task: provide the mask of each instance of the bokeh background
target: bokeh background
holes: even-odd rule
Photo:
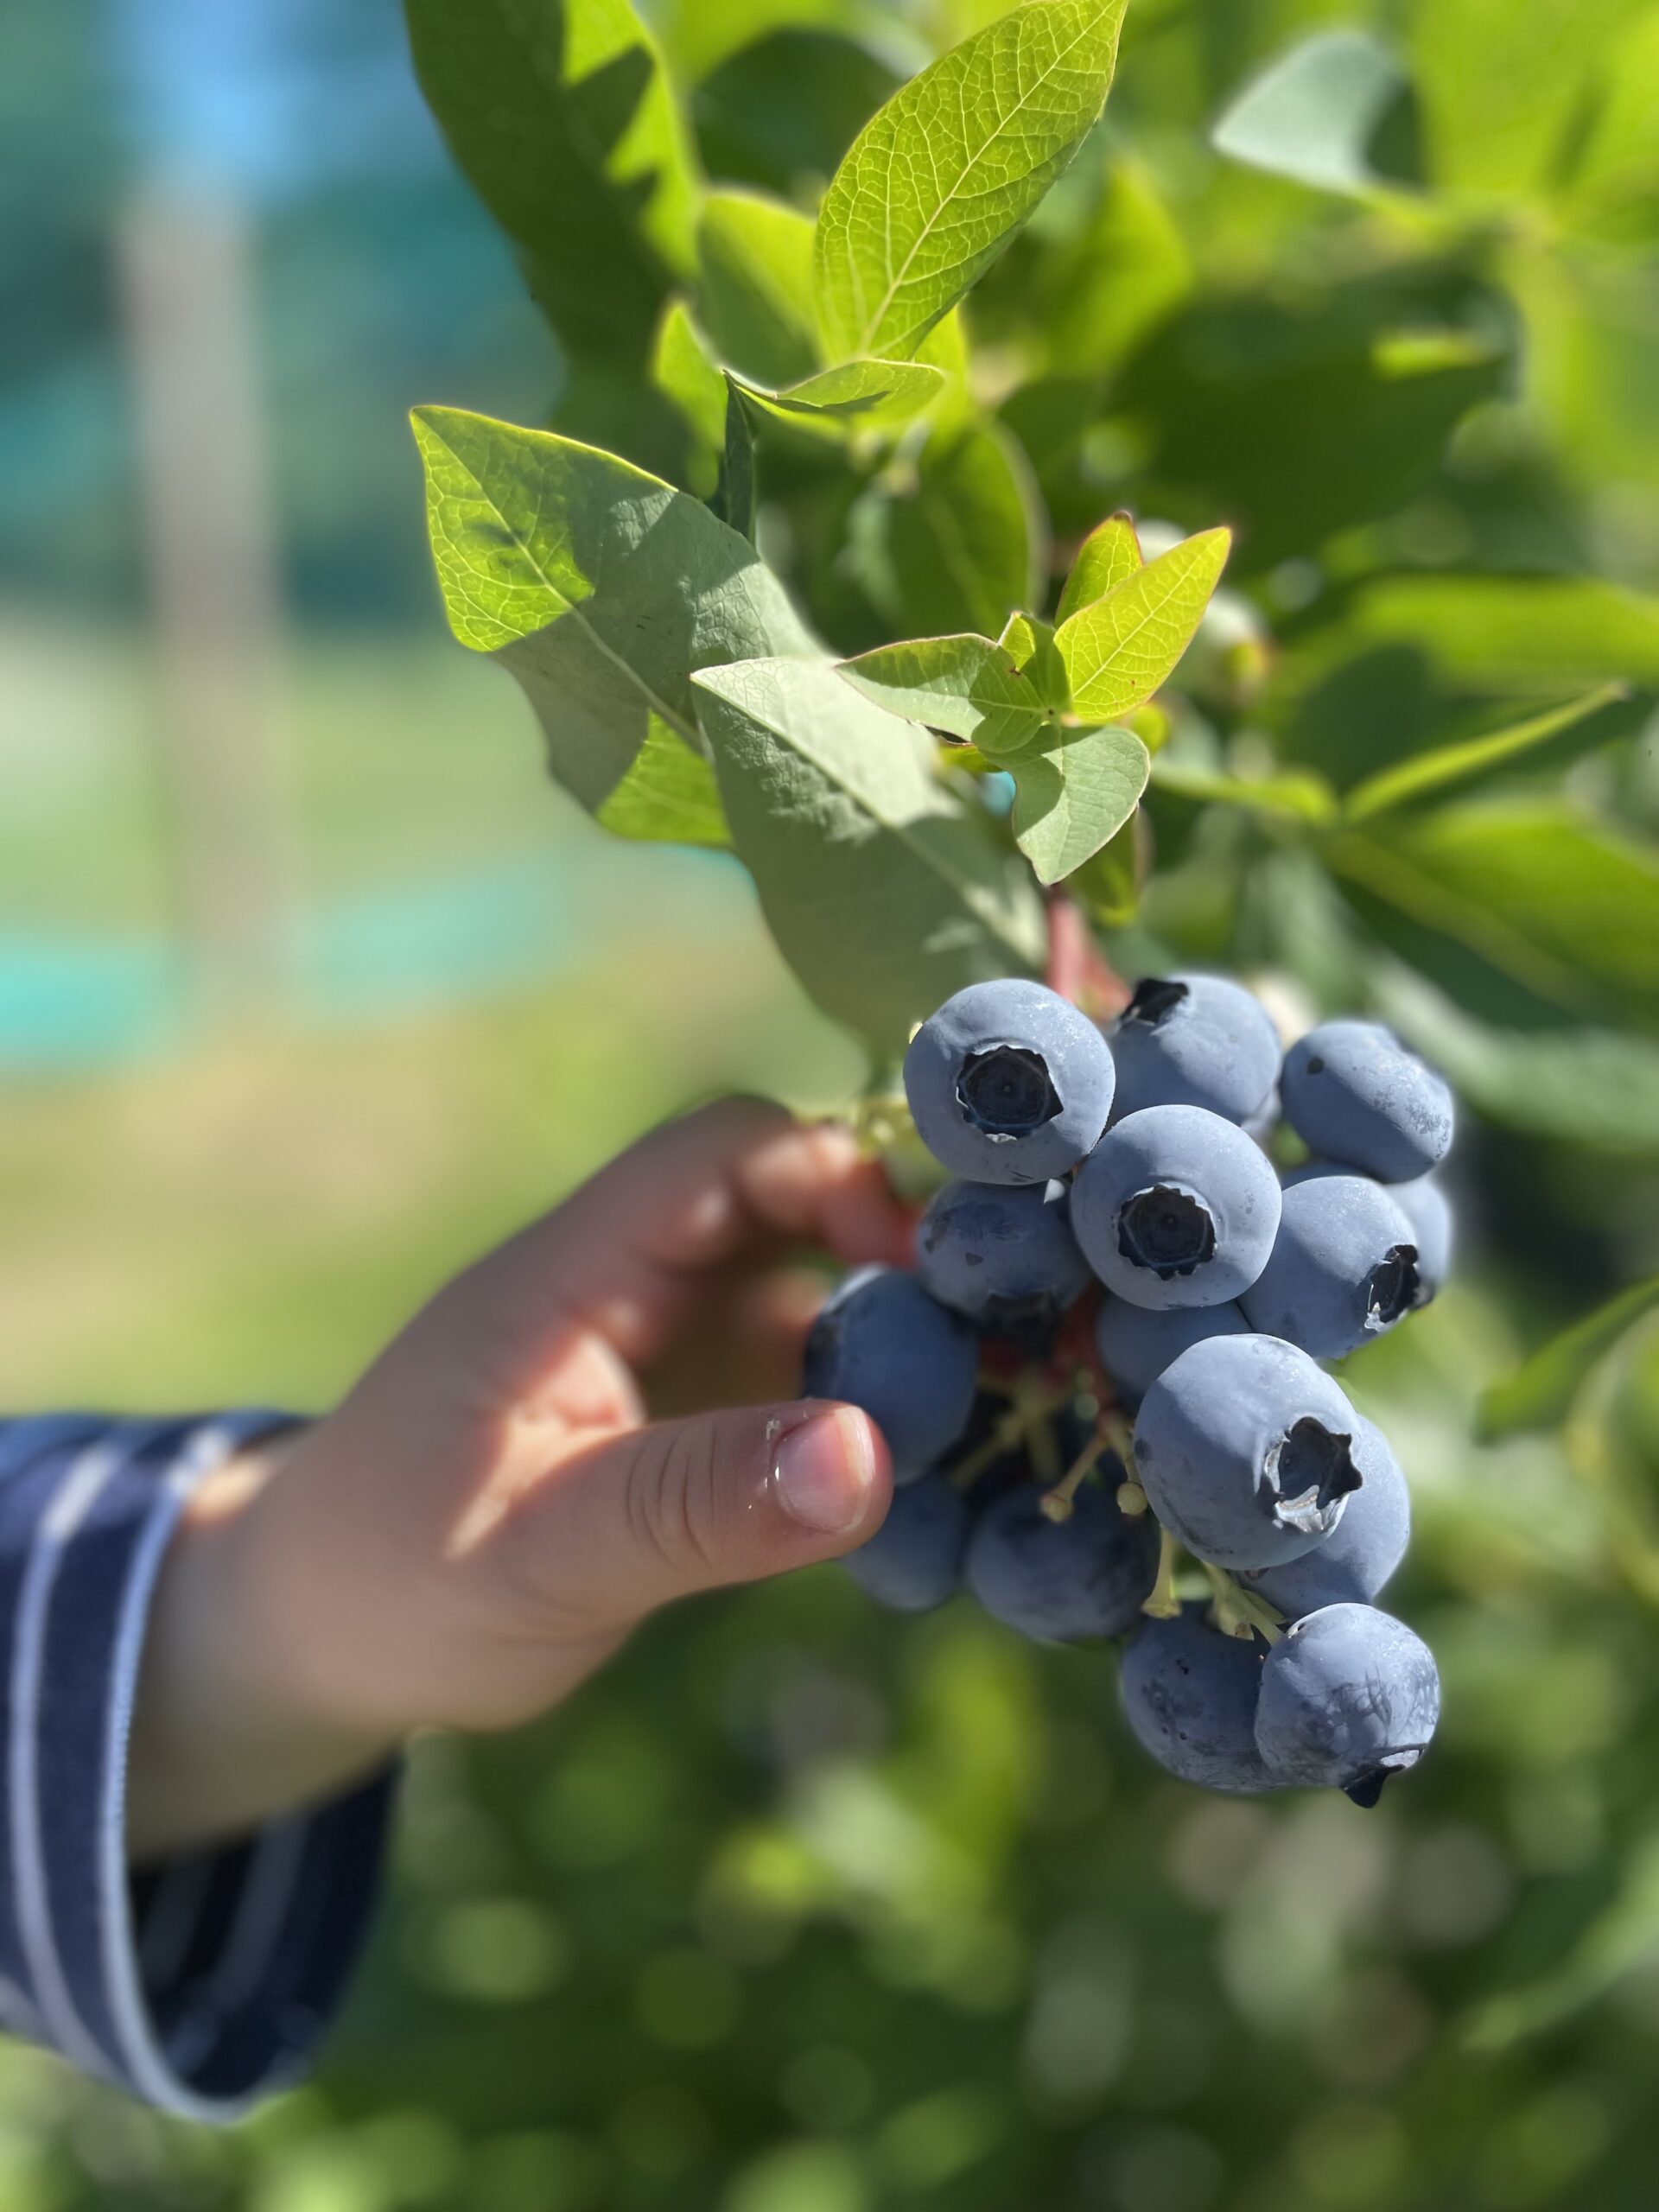
[[[415,1748],[390,1900],[353,2003],[315,2083],[223,2137],[162,2123],[16,2045],[0,2050],[0,2212],[100,2207],[469,2212],[871,2212],[891,2204],[989,2212],[1414,2212],[1416,2208],[1649,2208],[1659,2169],[1659,1355],[1637,1326],[1559,1430],[1476,1443],[1476,1401],[1538,1341],[1659,1267],[1659,949],[1651,842],[1659,802],[1645,685],[1659,683],[1659,277],[1650,170],[1659,38],[1650,8],[1458,4],[1428,54],[1428,126],[1474,181],[1504,172],[1504,114],[1585,92],[1586,53],[1610,55],[1628,147],[1585,244],[1555,256],[1536,209],[1378,257],[1347,205],[1218,160],[1205,133],[1249,73],[1312,26],[1364,20],[1423,43],[1421,13],[1276,0],[1145,0],[1082,182],[1131,157],[1173,226],[1190,315],[1213,317],[1205,376],[1159,340],[1178,299],[1133,286],[1061,321],[1050,385],[1111,363],[1128,410],[1065,429],[1058,400],[1007,404],[1066,529],[1106,509],[1147,462],[1135,415],[1177,392],[1190,463],[1163,472],[1170,504],[1278,518],[1248,588],[1275,624],[1345,570],[1606,579],[1603,596],[1556,609],[1555,645],[1464,608],[1465,658],[1638,686],[1589,747],[1524,770],[1618,828],[1612,889],[1507,855],[1430,1001],[1382,977],[1459,1058],[1477,1109],[1458,1163],[1467,1262],[1433,1316],[1355,1363],[1355,1394],[1388,1424],[1414,1484],[1421,1533],[1397,1603],[1436,1645],[1448,1688],[1443,1748],[1382,1809],[1212,1801],[1154,1777],[1126,1741],[1098,1656],[1023,1645],[964,1607],[895,1625],[830,1570],[666,1618],[565,1713],[509,1741]],[[0,43],[0,1404],[327,1404],[431,1286],[665,1113],[733,1085],[811,1105],[844,1095],[860,1065],[782,969],[733,861],[607,841],[543,780],[531,715],[506,678],[449,643],[429,577],[407,406],[428,398],[543,420],[566,370],[423,106],[390,0],[20,0]],[[715,173],[802,186],[898,78],[988,10],[799,0],[666,0],[655,10]],[[1156,943],[1272,967],[1353,950],[1289,848],[1269,915],[1235,911],[1234,843],[1197,809],[1161,822],[1167,874],[1144,919]],[[1351,366],[1390,296],[1439,302],[1505,365],[1430,458]],[[1434,703],[1388,652],[1340,671],[1302,721],[1303,753],[1337,776],[1408,747]],[[1019,324],[1020,286],[1082,298],[1084,196],[993,278],[976,311],[988,346]],[[1529,1035],[1492,975],[1530,924],[1528,955],[1604,1040],[1578,1063]],[[791,139],[790,101],[812,79],[812,136]]]

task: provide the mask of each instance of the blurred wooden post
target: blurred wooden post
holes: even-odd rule
[[[118,255],[136,412],[145,558],[159,670],[158,749],[172,828],[175,900],[197,990],[208,1012],[225,1015],[283,988],[291,963],[296,859],[279,717],[280,592],[269,496],[249,225],[228,196],[183,195],[159,187],[138,190],[124,211]]]

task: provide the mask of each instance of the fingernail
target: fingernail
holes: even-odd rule
[[[857,1525],[866,1510],[875,1473],[875,1454],[867,1417],[855,1409],[843,1408],[811,1418],[784,1436],[776,1447],[774,1478],[779,1500],[791,1517],[806,1528],[823,1534],[844,1534]]]

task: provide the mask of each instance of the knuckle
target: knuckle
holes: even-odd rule
[[[721,1457],[719,1427],[713,1421],[697,1420],[646,1433],[635,1461],[626,1499],[631,1533],[636,1543],[676,1573],[711,1574],[717,1570],[721,1550]]]

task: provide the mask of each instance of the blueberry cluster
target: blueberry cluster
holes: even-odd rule
[[[1021,979],[974,985],[950,999],[913,1036],[903,1077],[918,1135],[951,1175],[922,1215],[916,1271],[866,1268],[839,1286],[808,1341],[805,1393],[859,1404],[885,1433],[896,1490],[887,1522],[846,1564],[869,1595],[900,1611],[935,1607],[964,1585],[993,1616],[1036,1639],[1125,1640],[1121,1687],[1130,1727],[1151,1756],[1179,1777],[1227,1791],[1334,1785],[1363,1804],[1421,1758],[1439,1719],[1439,1675],[1421,1640],[1374,1603],[1402,1558],[1410,1529],[1408,1487],[1387,1442],[1325,1369],[1433,1298],[1451,1258],[1452,1215],[1433,1173],[1452,1139],[1453,1104],[1445,1083],[1380,1025],[1347,1019],[1317,1027],[1284,1054],[1264,1008],[1236,982],[1192,973],[1141,981],[1118,1020],[1103,1029],[1057,993]],[[1281,1177],[1273,1157],[1304,1148],[1311,1156]]]

